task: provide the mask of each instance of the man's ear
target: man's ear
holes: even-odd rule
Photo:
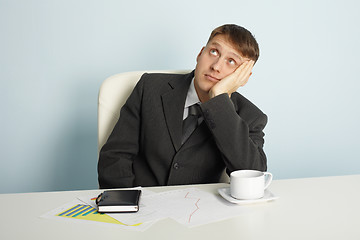
[[[202,47],[202,48],[196,59],[197,63],[199,58],[200,57],[203,52],[203,51],[205,48],[206,47]]]

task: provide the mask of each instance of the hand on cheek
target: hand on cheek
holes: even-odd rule
[[[244,86],[248,81],[252,73],[252,70],[254,63],[253,59],[245,62],[241,65],[232,73],[217,83],[210,89],[209,93],[209,97],[212,98],[218,95],[225,93],[227,93],[229,96],[234,92],[240,87]]]

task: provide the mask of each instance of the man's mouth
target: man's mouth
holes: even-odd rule
[[[216,82],[220,81],[222,79],[220,79],[208,74],[205,74],[205,76],[208,80]]]

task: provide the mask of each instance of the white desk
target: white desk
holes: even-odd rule
[[[249,205],[250,213],[230,219],[193,228],[188,228],[170,219],[160,221],[144,232],[127,231],[115,227],[87,224],[78,224],[38,218],[43,214],[64,204],[90,191],[77,191],[17,194],[0,194],[0,239],[6,240],[15,239],[59,239],[63,240],[74,239],[94,239],[99,240],[122,239],[126,240],[137,239],[168,239],[172,240],[181,239],[215,239],[219,240],[234,239],[292,239],[347,239],[360,239],[360,175],[348,176],[279,180],[274,180],[269,190],[280,197],[275,201],[263,204]],[[225,186],[225,184],[211,184],[209,185],[195,185],[203,190],[216,193],[217,188]],[[157,192],[168,190],[180,187],[159,187],[150,189]]]

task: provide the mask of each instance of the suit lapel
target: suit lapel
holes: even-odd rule
[[[193,73],[186,75],[182,78],[173,79],[169,81],[169,91],[166,92],[161,96],[166,123],[174,146],[177,152],[180,149],[181,145],[182,130],[182,126],[184,107],[185,102],[189,86],[192,79]]]

